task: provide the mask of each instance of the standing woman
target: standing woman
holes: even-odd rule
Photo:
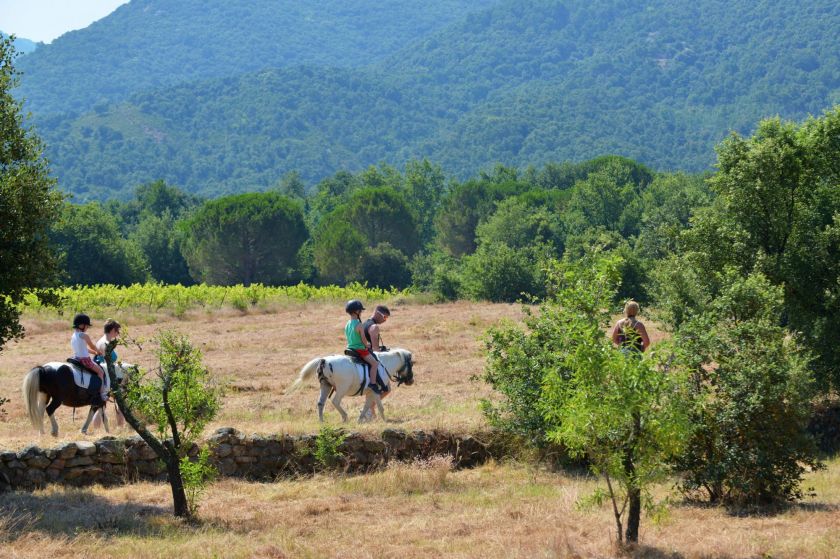
[[[650,345],[650,341],[644,324],[636,319],[639,312],[639,304],[633,300],[629,300],[625,305],[624,310],[625,318],[618,320],[613,329],[611,338],[613,343],[625,353],[629,353],[633,352],[639,354],[645,351]]]

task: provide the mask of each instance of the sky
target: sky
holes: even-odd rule
[[[111,13],[120,5],[127,3],[127,0],[0,0],[0,30],[8,34],[14,34],[20,38],[47,43],[69,31],[83,28]]]

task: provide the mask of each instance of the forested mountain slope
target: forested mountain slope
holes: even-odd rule
[[[15,37],[14,46],[17,52],[21,54],[25,54],[30,53],[34,51],[39,47],[39,43],[33,41],[25,38]],[[0,37],[8,37],[9,35],[0,30]]]
[[[212,194],[268,188],[286,172],[297,170],[310,183],[341,169],[356,170],[383,160],[396,164],[427,156],[450,172],[464,177],[498,161],[522,167],[554,160],[580,160],[606,153],[621,154],[662,169],[706,170],[714,161],[713,146],[732,129],[747,133],[759,118],[776,115],[797,120],[840,103],[839,3],[820,0],[801,6],[778,0],[755,2],[667,0],[620,2],[611,0],[502,0],[363,68],[290,67],[189,84],[132,96],[126,103],[104,106],[77,118],[54,117],[37,119],[62,187],[86,198],[123,197],[138,183],[161,178],[197,193]]]
[[[134,93],[193,80],[236,75],[272,67],[306,65],[357,67],[376,61],[416,39],[445,26],[467,13],[490,5],[495,0],[305,0],[250,0],[246,1],[192,0],[133,0],[85,29],[68,33],[21,60],[19,66],[25,75],[17,95],[27,100],[27,109],[38,115],[89,110],[97,103],[119,101]]]

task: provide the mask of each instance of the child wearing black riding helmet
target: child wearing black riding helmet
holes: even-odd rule
[[[378,362],[371,351],[372,348],[365,341],[365,334],[360,316],[364,308],[363,304],[358,300],[353,299],[347,302],[345,306],[345,310],[350,316],[350,318],[345,326],[345,333],[347,340],[347,345],[348,349],[352,350],[370,365],[369,382],[367,388],[377,393],[380,392],[377,382]]]
[[[103,369],[96,363],[90,357],[91,352],[96,355],[102,355],[102,353],[94,344],[90,337],[86,332],[91,326],[91,321],[88,315],[81,313],[75,316],[73,322],[73,327],[74,331],[71,337],[71,346],[75,359],[86,368],[97,375],[101,381],[103,396],[105,393],[105,374]]]

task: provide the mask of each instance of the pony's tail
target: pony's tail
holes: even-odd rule
[[[321,367],[323,367],[324,359],[320,358],[316,358],[307,363],[301,370],[298,377],[283,394],[288,394],[299,389],[303,382],[311,376],[317,370]]]
[[[43,367],[35,367],[25,376],[22,386],[22,393],[23,401],[33,427],[43,434],[43,418],[45,406],[40,393],[40,375],[43,370]]]

